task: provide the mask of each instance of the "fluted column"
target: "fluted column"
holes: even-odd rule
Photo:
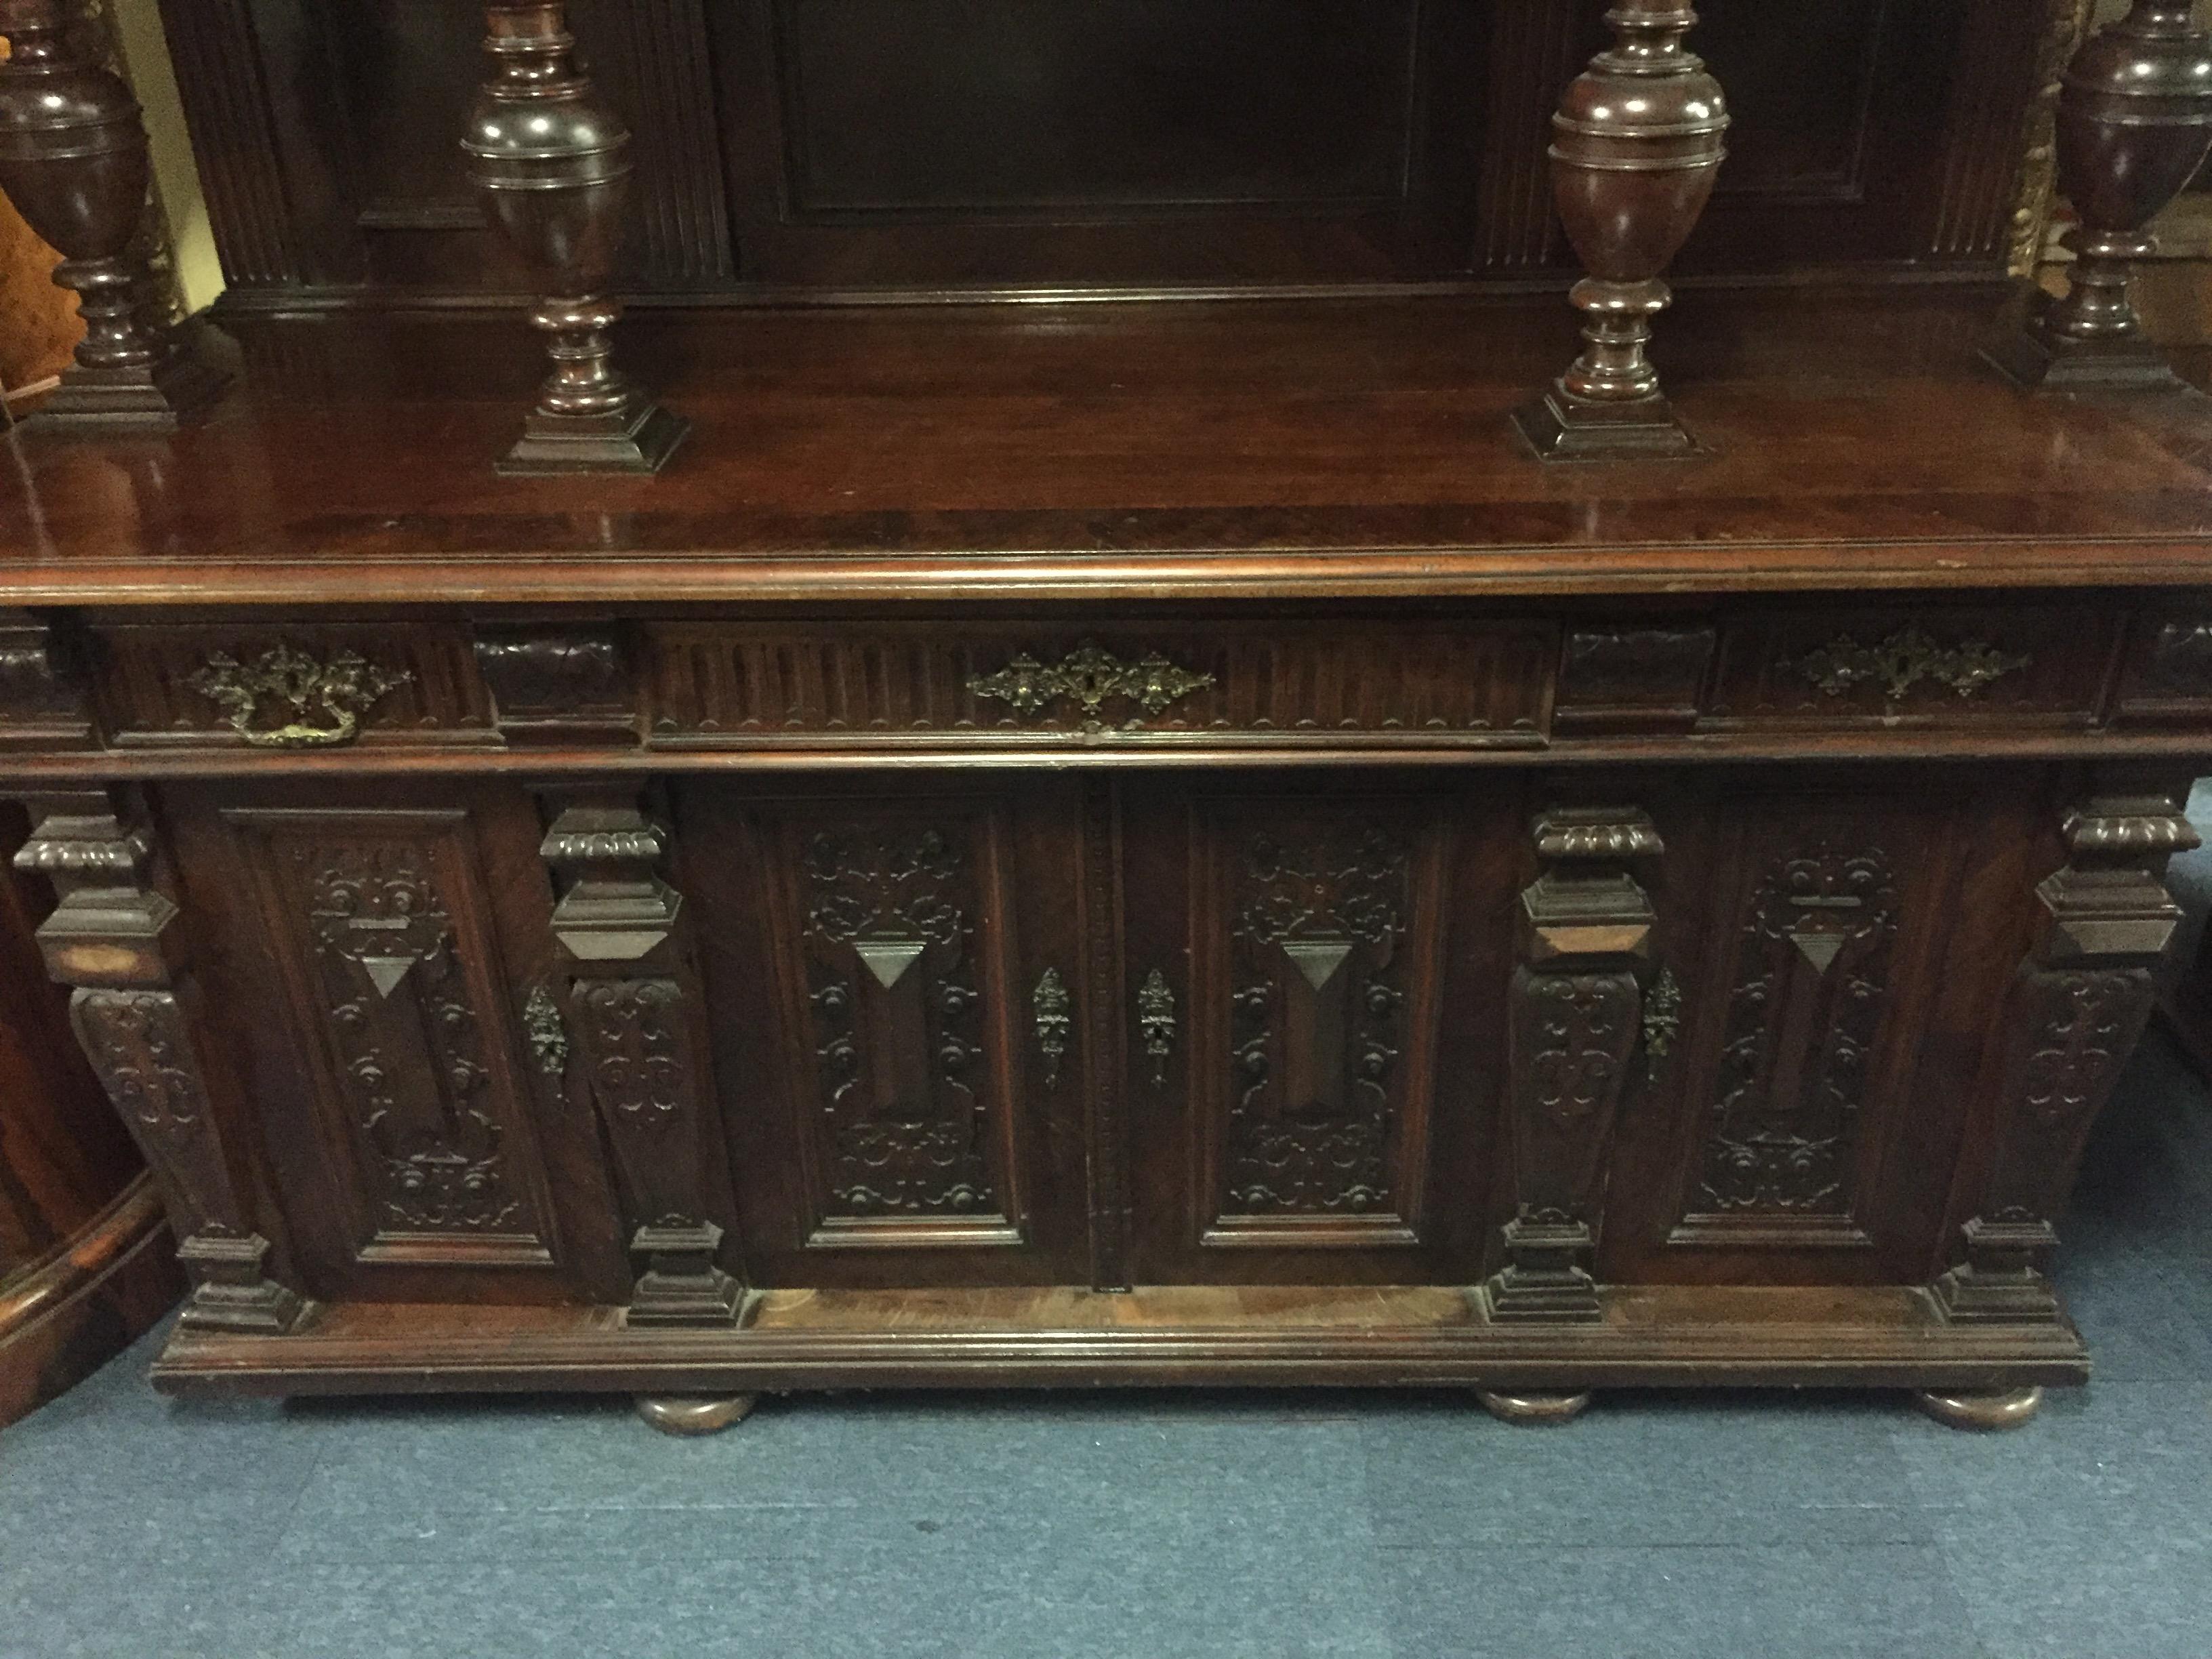
[[[0,0],[0,30],[11,51],[0,70],[0,187],[34,232],[63,256],[53,281],[76,293],[86,332],[58,388],[31,417],[40,429],[122,432],[168,430],[219,395],[226,377],[203,356],[198,331],[150,329],[141,319],[149,277],[131,251],[150,186],[149,148],[139,106],[119,76],[79,55],[74,4],[66,0]]]
[[[2132,263],[2157,250],[2147,225],[2179,193],[2212,151],[2212,40],[2193,25],[2190,0],[2136,0],[2126,17],[2094,33],[2078,51],[2063,76],[2056,128],[2057,179],[2078,220],[2063,239],[2076,256],[2063,296],[2035,295],[2025,321],[1987,352],[1990,361],[2017,382],[2034,388],[2172,389],[2182,384],[2162,353],[2144,338],[2128,291]]]
[[[1515,424],[1542,459],[1576,459],[1679,456],[1698,447],[1676,418],[1646,354],[1653,319],[1670,304],[1670,290],[1661,277],[1698,218],[1714,185],[1729,121],[1721,88],[1683,43],[1697,16],[1686,0],[1620,0],[1605,16],[1617,38],[1568,88],[1553,118],[1555,139],[1549,151],[1556,201],[1567,234],[1589,273],[1570,295],[1583,315],[1583,353],[1542,396],[1515,413]]]
[[[575,62],[563,3],[488,4],[485,49],[494,66],[471,112],[463,147],[488,215],[539,276],[544,296],[532,320],[546,335],[553,367],[518,441],[497,465],[502,473],[522,475],[603,472],[653,473],[665,464],[689,430],[686,422],[662,408],[613,364],[612,331],[622,315],[621,303],[605,292],[614,274],[632,176],[630,133]]]

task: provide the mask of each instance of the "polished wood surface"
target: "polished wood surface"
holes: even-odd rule
[[[1565,235],[1548,217],[1541,146],[1563,82],[1605,41],[1594,8],[1244,0],[972,9],[964,35],[872,4],[574,4],[588,85],[553,3],[489,7],[497,72],[470,131],[504,252],[456,171],[474,46],[452,9],[404,4],[335,21],[284,0],[168,8],[234,288],[220,313],[240,390],[196,430],[112,443],[16,434],[0,488],[0,792],[30,814],[18,866],[57,890],[36,945],[94,1074],[161,1181],[192,1292],[157,1376],[178,1389],[615,1389],[666,1429],[712,1429],[762,1389],[963,1383],[1444,1382],[1519,1420],[1563,1419],[1597,1387],[1741,1382],[1911,1388],[1958,1423],[2015,1422],[2089,1364],[2049,1273],[2075,1163],[2142,1023],[2178,918],[2165,867],[2197,839],[2179,804],[2212,746],[2212,544],[2200,394],[2048,396],[2009,385],[1979,355],[2026,293],[1994,280],[2039,212],[2038,77],[2072,41],[2078,6],[1834,4],[1802,15],[1717,0],[1700,31],[1743,143],[1716,185],[1722,95],[1682,52],[1686,6],[1628,0],[1558,128]],[[607,392],[603,278],[625,291],[623,364],[698,425],[659,477],[502,477],[496,466],[544,366],[506,292],[555,295],[556,393]],[[1571,242],[1598,284],[1591,355],[1558,396],[1623,395],[1675,454],[1544,467],[1510,417],[1575,350],[1555,289]],[[1662,411],[1638,319],[1686,278],[1655,343]],[[1787,284],[1701,289],[1688,277],[1771,269]],[[1273,298],[1164,299],[1178,281]]]
[[[512,602],[1156,599],[1267,593],[1276,598],[2193,584],[2200,574],[2205,468],[2191,411],[2168,401],[2029,398],[1976,360],[2001,295],[1968,293],[1684,296],[1662,349],[1676,404],[1713,453],[1692,465],[1534,469],[1504,417],[1572,349],[1572,324],[1553,302],[1430,301],[734,314],[628,325],[642,371],[697,419],[696,447],[657,480],[499,481],[489,471],[537,374],[529,341],[474,318],[236,323],[253,379],[206,428],[130,447],[20,441],[15,483],[0,495],[0,603]]]

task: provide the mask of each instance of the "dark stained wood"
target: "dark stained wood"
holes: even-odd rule
[[[161,1200],[67,1028],[67,992],[48,983],[33,935],[52,903],[49,884],[9,871],[0,876],[0,1425],[13,1420],[69,1387],[141,1334],[179,1298],[184,1287]],[[12,857],[29,834],[24,814],[12,806],[0,810],[0,856]]]
[[[2141,390],[2172,390],[2179,382],[2166,359],[2146,338],[2128,293],[2130,264],[2157,251],[2147,226],[2181,191],[2212,152],[2212,37],[2192,26],[2192,5],[2182,0],[2136,0],[2126,16],[2099,31],[2084,44],[2063,76],[2056,125],[2057,181],[2079,217],[2066,239],[2076,255],[2063,295],[2038,301],[2025,326],[1992,351],[1993,361],[2014,380],[2031,386],[2100,386]]]
[[[1587,274],[1570,295],[1583,316],[1583,351],[1539,400],[1515,412],[1515,425],[1540,459],[1582,460],[1686,455],[1697,447],[1663,396],[1648,353],[1652,321],[1672,301],[1662,277],[1713,192],[1730,119],[1720,85],[1683,43],[1697,16],[1685,0],[1620,0],[1605,16],[1616,38],[1567,88],[1553,121],[1555,137],[1549,151],[1557,210]]]
[[[485,9],[489,75],[470,111],[463,147],[486,215],[524,258],[544,296],[531,314],[533,325],[545,334],[553,367],[520,438],[497,464],[509,476],[658,471],[682,441],[687,428],[613,366],[611,332],[622,316],[621,303],[608,295],[633,175],[630,133],[575,62],[564,3],[488,4]]]
[[[954,1383],[1443,1382],[1520,1415],[1611,1385],[1749,1382],[1909,1387],[2016,1417],[2088,1362],[2042,1270],[2081,1139],[2140,1022],[2167,932],[2176,782],[2212,755],[2212,477],[2191,398],[2027,398],[1976,360],[2008,289],[1917,279],[1995,275],[2039,212],[2037,78],[2071,42],[2072,1],[1716,0],[1699,40],[1745,115],[1717,191],[1718,92],[1679,51],[1686,7],[1221,0],[949,7],[931,0],[577,0],[500,7],[473,149],[491,191],[500,251],[453,146],[477,66],[460,12],[251,1],[168,8],[236,289],[222,310],[241,389],[203,427],[125,444],[11,435],[0,496],[0,796],[41,801],[35,858],[66,890],[44,933],[94,1063],[153,1153],[201,1287],[160,1380],[185,1389],[608,1389],[696,1427],[765,1389]],[[1633,319],[1596,329],[1595,366],[1684,459],[1540,468],[1506,418],[1573,350],[1556,294],[1405,293],[1410,284],[1564,286],[1542,152],[1561,83],[1613,31],[1622,41],[1567,98],[1565,228],[1627,319],[1669,269],[1789,278],[1766,293],[1688,286],[1658,343],[1662,406]],[[684,302],[623,325],[623,357],[700,424],[661,477],[499,477],[490,468],[544,364],[491,299],[546,291],[574,386],[606,395],[613,289]],[[1646,95],[1626,136],[1596,107],[1626,86]],[[2202,380],[2212,346],[2179,330],[2176,362]]]
[[[0,188],[32,228],[64,257],[53,280],[76,291],[85,330],[59,386],[34,416],[48,428],[104,433],[167,430],[200,410],[222,390],[223,377],[206,359],[197,331],[170,337],[153,333],[140,319],[147,274],[132,246],[150,183],[150,157],[139,107],[121,76],[82,56],[86,38],[71,0],[9,0],[0,6],[0,32],[11,48],[0,67]]]

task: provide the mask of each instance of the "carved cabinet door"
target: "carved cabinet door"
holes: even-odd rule
[[[1498,1166],[1492,1149],[1498,1113],[1521,787],[1509,781],[1480,792],[1305,782],[1295,790],[1231,782],[1132,787],[1123,799],[1125,1087],[1131,1279],[1135,1282],[1475,1282]]]
[[[1685,793],[1659,817],[1668,849],[1655,971],[1665,976],[1666,1042],[1639,1059],[1613,1158],[1598,1277],[1614,1282],[1908,1283],[1929,1277],[1991,1021],[2030,938],[2035,883],[2059,862],[2049,777],[2040,773],[1888,769],[1818,779],[1784,771],[1723,775]]]
[[[618,1209],[587,1099],[564,1064],[565,1032],[550,1024],[552,892],[537,849],[542,830],[538,804],[524,789],[495,783],[381,781],[325,786],[198,784],[165,790],[161,817],[176,858],[179,901],[204,947],[198,967],[213,1050],[235,1066],[302,1286],[310,1295],[370,1300],[625,1300],[628,1285]]]
[[[953,785],[942,776],[908,791],[870,785],[687,783],[675,793],[676,881],[694,903],[746,1269],[762,1286],[1089,1283],[1091,1278],[1085,1150],[1086,1086],[1096,1057],[1081,1018],[1086,981],[1079,806],[1073,787],[1022,779]]]

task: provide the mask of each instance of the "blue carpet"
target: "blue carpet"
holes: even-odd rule
[[[2212,1653],[2212,1101],[2168,1043],[2154,1035],[2098,1133],[2068,1226],[2059,1274],[2099,1359],[2092,1388],[2060,1392],[2026,1431],[1987,1437],[1942,1430],[1889,1395],[1609,1395],[1567,1430],[1510,1429],[1455,1395],[1307,1393],[815,1396],[773,1402],[721,1437],[684,1443],[647,1431],[621,1401],[572,1399],[168,1403],[143,1382],[157,1334],[63,1400],[0,1434],[0,1654],[6,1659],[497,1659],[538,1655],[630,1659],[1420,1659],[1492,1655],[1523,1658],[2207,1659]]]

